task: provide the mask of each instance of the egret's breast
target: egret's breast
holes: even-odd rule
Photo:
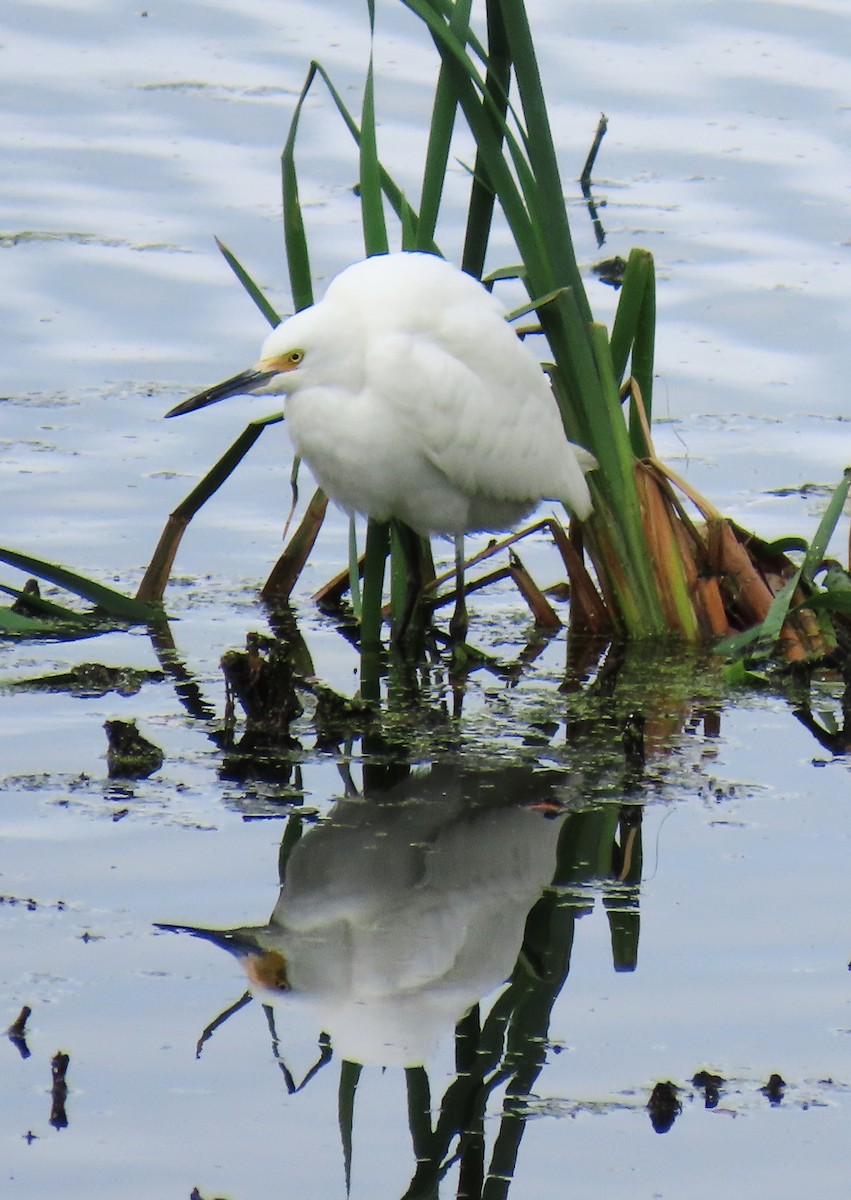
[[[455,533],[465,529],[467,500],[422,454],[422,446],[382,392],[367,388],[353,395],[339,389],[317,388],[303,391],[288,398],[286,413],[290,436],[297,453],[306,461],[318,483],[330,498],[346,509],[384,521],[394,516],[423,533]]]

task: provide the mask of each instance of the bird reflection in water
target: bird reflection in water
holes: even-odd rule
[[[328,1034],[335,1053],[350,1062],[382,1066],[410,1066],[425,1063],[470,1007],[509,978],[522,945],[528,913],[554,876],[561,819],[556,786],[564,776],[514,768],[473,777],[472,788],[480,794],[470,802],[471,781],[448,767],[435,767],[378,797],[341,799],[324,822],[307,830],[289,854],[278,900],[267,924],[222,931],[164,924],[159,927],[208,939],[235,954],[246,972],[251,992],[265,1003],[307,1009],[317,1028]],[[514,793],[515,803],[494,803],[494,798]]]

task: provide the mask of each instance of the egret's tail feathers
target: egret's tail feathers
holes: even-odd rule
[[[591,514],[593,510],[593,504],[590,494],[586,486],[584,494],[577,494],[575,488],[570,498],[564,499],[561,501],[565,506],[571,515],[582,521],[586,520]]]
[[[597,461],[593,455],[582,447],[568,442],[569,456],[565,464],[566,472],[563,489],[558,497],[572,515],[582,521],[586,520],[591,514],[593,507],[590,491],[585,477],[587,473],[598,467]]]
[[[571,443],[578,463],[583,473],[586,474],[591,471],[597,469],[599,464],[594,456],[588,451],[582,447],[575,444]]]

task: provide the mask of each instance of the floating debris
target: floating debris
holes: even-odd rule
[[[60,1051],[51,1060],[52,1083],[51,1094],[52,1102],[51,1106],[50,1123],[56,1130],[68,1127],[68,1121],[65,1107],[68,1091],[66,1080],[67,1071],[70,1061],[70,1057],[67,1053]]]
[[[105,721],[104,726],[108,739],[107,760],[109,778],[127,778],[144,779],[156,772],[162,765],[164,758],[163,752],[138,731],[135,721],[126,721],[116,719]]]
[[[653,1128],[657,1133],[663,1133],[669,1131],[682,1109],[682,1105],[678,1097],[678,1088],[670,1081],[659,1081],[654,1087],[647,1105],[647,1110],[649,1114]]]

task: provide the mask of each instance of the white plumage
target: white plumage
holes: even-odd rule
[[[237,393],[286,394],[285,412],[291,440],[326,493],[344,508],[381,520],[397,517],[423,535],[505,530],[518,522],[545,499],[561,502],[580,520],[590,515],[591,499],[584,473],[596,465],[591,454],[567,441],[555,399],[538,361],[505,321],[502,306],[479,282],[434,255],[405,252],[373,257],[352,265],[335,278],[321,301],[283,321],[265,340],[257,366],[183,403],[167,415],[178,415]]]

